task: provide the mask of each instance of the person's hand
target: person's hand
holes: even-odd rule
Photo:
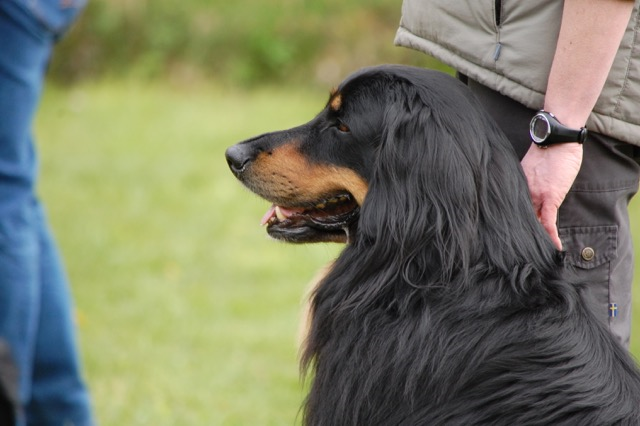
[[[559,208],[572,185],[577,175],[581,165],[583,152],[583,146],[578,143],[562,143],[564,144],[550,145],[546,150],[532,144],[521,163],[527,179],[535,213],[545,229],[558,249],[562,250],[562,244],[560,240],[556,223]]]

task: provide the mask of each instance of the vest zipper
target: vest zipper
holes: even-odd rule
[[[502,21],[502,0],[494,0],[494,7],[495,19],[496,31],[497,31],[496,35],[497,39],[493,57],[494,61],[498,61],[501,53],[502,46],[500,42],[500,28]]]

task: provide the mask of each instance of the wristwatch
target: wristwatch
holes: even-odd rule
[[[575,142],[582,143],[586,140],[587,134],[586,126],[579,129],[573,129],[562,125],[552,113],[542,110],[531,119],[529,132],[532,140],[536,145],[543,148],[553,144]]]

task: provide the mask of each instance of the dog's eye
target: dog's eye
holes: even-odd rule
[[[344,123],[342,121],[338,121],[336,127],[337,127],[339,131],[346,133],[350,132],[350,130],[348,126]]]

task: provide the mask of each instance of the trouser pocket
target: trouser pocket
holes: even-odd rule
[[[611,262],[617,258],[617,225],[607,226],[582,227],[560,228],[559,232],[563,245],[567,249],[565,259],[567,264],[578,280],[587,286],[587,292],[589,299],[594,303],[595,313],[606,324],[609,313],[606,309],[610,301],[609,294]]]
[[[613,272],[622,259],[618,258],[618,225],[608,226],[578,227],[563,228],[559,229],[561,239],[566,251],[566,262],[570,275],[575,275],[575,279],[586,286],[586,296],[597,318],[611,329],[615,320],[619,316],[622,309],[628,309],[630,297],[619,298],[616,294],[616,290],[612,281]]]

